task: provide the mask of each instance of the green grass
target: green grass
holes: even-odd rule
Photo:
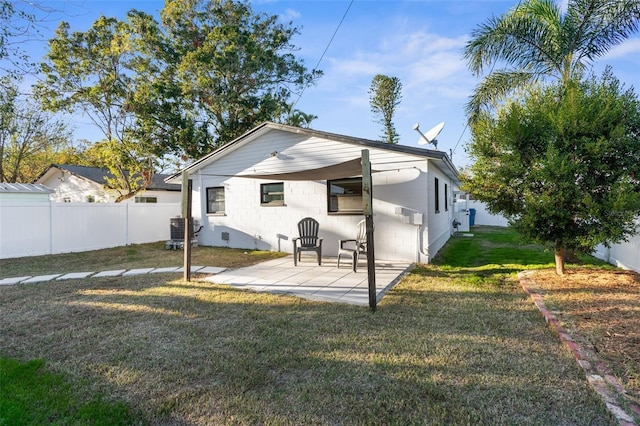
[[[20,363],[10,359],[0,358],[0,418],[0,425],[125,425],[136,424],[132,420],[133,416],[125,403],[106,401],[102,395],[92,395],[88,398],[77,393],[76,389],[82,386],[74,386],[63,374],[55,374],[46,370],[44,360],[32,360],[24,363]]]
[[[550,248],[531,243],[509,228],[479,226],[472,228],[473,237],[458,235],[453,236],[447,244],[438,254],[433,261],[433,264],[453,268],[476,268],[480,269],[499,268],[504,272],[516,272],[528,269],[554,268],[554,253]],[[580,255],[580,267],[604,267],[611,268],[611,266],[591,256]]]
[[[71,392],[80,395],[103,395],[106,401],[126,401],[134,420],[158,424],[227,424],[314,425],[337,424],[459,425],[476,424],[509,425],[616,425],[597,396],[593,393],[571,354],[564,348],[515,279],[517,269],[551,266],[552,255],[540,247],[518,241],[511,231],[475,227],[473,238],[454,237],[436,260],[436,264],[419,266],[381,300],[375,312],[357,306],[309,301],[290,296],[250,292],[206,282],[184,282],[169,274],[80,280],[0,287],[0,355],[24,363],[33,358],[44,359],[51,370],[74,379]]]
[[[48,274],[73,272],[96,271],[153,267],[167,267],[182,266],[184,262],[184,252],[180,250],[166,250],[164,242],[139,244],[93,251],[8,259],[0,259],[0,278],[42,274]],[[248,265],[287,255],[284,253],[214,247],[195,247],[192,251],[192,265],[226,267],[230,268]]]

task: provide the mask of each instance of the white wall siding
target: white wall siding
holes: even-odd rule
[[[10,258],[83,251],[134,244],[168,240],[170,236],[170,218],[181,214],[180,204],[150,204],[64,203],[13,203],[0,205],[0,258]]]
[[[80,202],[82,203],[87,202],[87,196],[91,195],[95,197],[95,202],[107,202],[111,201],[111,195],[105,190],[103,186],[94,182],[78,177],[70,173],[63,173],[59,170],[41,183],[54,190],[51,197],[53,201],[60,202],[65,202],[65,199],[74,203]]]
[[[292,239],[298,236],[297,225],[298,221],[307,216],[313,217],[320,222],[320,233],[323,238],[323,255],[336,256],[339,239],[355,238],[356,224],[363,219],[363,215],[332,215],[327,213],[327,190],[326,181],[309,182],[297,181],[284,181],[285,199],[285,206],[260,206],[260,184],[270,181],[241,178],[230,178],[226,183],[225,215],[206,215],[206,200],[197,206],[202,215],[198,218],[205,227],[201,232],[199,240],[204,245],[250,248],[292,252]],[[386,191],[394,192],[393,188],[378,187],[374,185],[374,195],[375,249],[377,257],[390,260],[399,259],[416,260],[416,226],[403,223],[402,217],[395,213],[395,209],[399,204],[384,200]],[[229,241],[222,240],[222,232],[229,233]],[[220,185],[211,182],[202,188]],[[198,190],[194,184],[194,192]]]
[[[428,235],[427,246],[423,248],[426,259],[424,261],[429,262],[445,244],[449,239],[453,232],[452,226],[454,214],[453,197],[454,191],[459,188],[440,170],[436,167],[429,167],[429,179],[427,187],[428,217]],[[439,179],[439,212],[436,214],[435,197],[435,178]],[[446,198],[444,188],[445,183],[448,189]]]
[[[127,203],[136,203],[135,200],[138,197],[155,197],[157,203],[180,203],[182,198],[180,191],[154,190],[146,190],[138,193],[135,196],[123,201]],[[113,199],[115,200],[115,194]]]
[[[114,190],[107,190],[103,185],[67,172],[63,173],[59,169],[47,174],[41,183],[54,190],[51,195],[51,199],[56,202],[65,202],[65,199],[73,203],[84,203],[88,202],[88,197],[93,195],[95,203],[111,203],[115,201],[119,195],[118,191]],[[181,202],[181,191],[155,190],[144,190],[137,194],[136,197],[157,197],[157,203],[177,203]],[[135,197],[132,197],[122,202],[129,203],[135,203]]]
[[[280,181],[233,177],[239,175],[278,173],[319,168],[360,157],[362,149],[360,145],[313,137],[288,132],[270,131],[248,144],[240,144],[193,175],[193,204],[194,218],[200,220],[204,227],[199,236],[200,243],[204,245],[252,248],[292,252],[292,238],[297,237],[297,222],[304,217],[312,216],[320,222],[324,256],[337,256],[338,240],[355,237],[356,224],[363,219],[363,215],[337,215],[328,213],[326,181],[284,181],[284,206],[260,206],[260,184]],[[431,178],[427,172],[427,159],[400,152],[374,148],[369,148],[373,170],[384,170],[373,174],[373,205],[375,228],[375,249],[377,258],[392,260],[404,259],[414,261],[428,262],[428,249],[419,250],[419,244],[434,245],[436,251],[449,238],[452,208],[439,214],[440,218],[428,226],[444,228],[444,233],[434,242],[423,236],[427,229],[429,197],[427,187]],[[206,187],[225,187],[225,215],[207,215],[206,210]],[[396,211],[398,207],[422,214],[424,225],[415,225]],[[454,189],[450,179],[438,171],[441,184],[441,205],[444,206],[444,183],[448,183],[450,198]],[[229,240],[222,240],[223,233],[229,233]]]

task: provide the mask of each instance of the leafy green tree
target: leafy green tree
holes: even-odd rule
[[[319,118],[315,115],[311,114],[307,114],[299,110],[293,109],[287,116],[285,120],[285,124],[297,127],[309,128],[313,120]]]
[[[625,240],[636,232],[635,218],[640,214],[640,103],[632,89],[626,90],[608,69],[600,80],[594,78],[584,81],[572,80],[529,91],[521,97],[506,104],[494,116],[482,115],[473,127],[473,139],[469,147],[470,156],[474,161],[469,174],[463,176],[463,188],[487,204],[491,212],[504,214],[521,233],[537,241],[553,244],[558,275],[564,273],[563,250],[572,249],[590,253],[598,243],[612,244]]]
[[[135,90],[129,107],[135,118],[135,124],[127,131],[135,141],[146,141],[157,158],[169,155],[194,158],[199,156],[211,146],[209,131],[206,120],[202,118],[200,112],[193,109],[193,102],[183,93],[179,78],[178,67],[180,63],[180,56],[174,49],[171,41],[158,22],[149,15],[133,10],[127,14],[132,51],[137,52],[137,59],[130,67],[135,79]]]
[[[36,179],[48,165],[75,155],[75,150],[70,141],[70,134],[67,130],[66,125],[40,109],[39,105],[19,96],[16,85],[6,80],[4,90],[0,91],[0,182],[17,182],[28,183]]]
[[[202,123],[193,129],[206,128],[212,138],[208,145],[183,146],[183,151],[194,157],[201,156],[214,148],[230,141],[264,121],[286,122],[286,118],[289,114],[288,100],[296,91],[300,91],[320,76],[322,72],[315,70],[309,72],[301,61],[294,56],[295,46],[290,42],[299,30],[290,24],[278,23],[278,17],[255,13],[248,1],[216,0],[207,1],[191,0],[176,0],[166,3],[161,13],[162,24],[170,41],[177,79],[182,97],[192,102],[191,115]]]
[[[22,46],[29,36],[34,34],[35,30],[34,26],[35,20],[35,16],[23,7],[28,3],[9,0],[0,0],[0,72],[3,78],[0,81],[0,87],[11,90],[12,79],[18,78],[27,72],[33,65],[30,61],[28,54]]]
[[[383,140],[389,143],[396,144],[399,140],[399,136],[393,123],[393,118],[396,108],[402,100],[402,84],[397,77],[390,77],[385,75],[377,74],[373,79],[369,91],[371,111],[376,117],[376,121],[384,126],[384,131]]]
[[[497,105],[516,90],[546,79],[553,81],[568,81],[582,76],[588,64],[607,53],[610,48],[620,43],[640,27],[640,0],[568,0],[567,12],[563,15],[559,6],[554,0],[523,0],[515,7],[500,17],[493,17],[473,31],[471,39],[466,45],[464,55],[472,72],[479,76],[487,69],[491,70],[477,87],[467,106],[470,121],[474,121],[480,113]],[[504,65],[504,68],[493,69],[497,65]]]
[[[131,11],[126,22],[102,16],[86,32],[71,32],[68,23],[62,22],[56,31],[55,36],[49,43],[50,49],[42,66],[46,80],[37,86],[37,92],[45,108],[54,111],[83,112],[103,132],[104,140],[100,145],[104,158],[111,159],[106,164],[124,191],[118,201],[131,197],[149,185],[154,168],[154,163],[157,152],[152,141],[139,137],[137,125],[138,114],[145,99],[141,94],[148,83],[145,74],[153,63],[153,59],[142,49],[140,39],[146,35],[143,27],[132,25],[137,21],[155,22],[144,14]]]

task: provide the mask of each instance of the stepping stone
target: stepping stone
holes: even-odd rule
[[[191,270],[192,273],[197,272],[198,272],[203,268],[205,267],[201,266],[194,266],[192,265],[190,270]],[[180,268],[175,271],[177,272],[184,272],[184,267],[180,267]]]
[[[150,273],[163,273],[176,272],[178,269],[178,267],[166,267],[162,268],[157,268],[151,271]]]
[[[93,276],[94,278],[99,277],[114,277],[119,276],[125,272],[127,271],[123,269],[124,270],[112,270],[100,272]]]
[[[31,278],[21,282],[21,284],[36,283],[45,282],[50,281],[62,275],[63,274],[51,274],[49,275],[35,276]]]
[[[133,269],[126,272],[121,275],[126,276],[142,275],[150,273],[154,268],[140,268],[138,269]]]
[[[205,267],[203,268],[198,270],[198,273],[215,274],[221,273],[222,272],[226,270],[228,268],[220,267]]]
[[[69,273],[57,278],[57,281],[61,280],[74,279],[78,279],[85,278],[95,273],[96,272],[79,272],[75,273]]]
[[[0,285],[14,285],[19,283],[32,277],[30,276],[24,276],[20,277],[17,277],[7,278],[0,280]]]

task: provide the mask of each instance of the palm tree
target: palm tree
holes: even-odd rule
[[[474,122],[481,111],[489,109],[517,89],[546,79],[558,80],[562,82],[581,76],[587,66],[595,59],[602,56],[612,47],[620,43],[639,28],[640,18],[640,0],[569,0],[566,13],[562,13],[559,5],[554,0],[523,0],[515,7],[500,17],[493,17],[472,32],[472,38],[465,47],[464,55],[470,69],[478,77],[488,68],[492,69],[477,87],[466,107],[470,122]],[[492,70],[497,63],[505,64],[505,68]]]
[[[398,77],[391,77],[380,74],[376,74],[373,79],[369,90],[371,111],[377,117],[376,121],[384,126],[384,133],[382,137],[385,142],[393,144],[397,144],[399,140],[399,136],[393,123],[393,116],[397,107],[402,99],[402,84]]]

